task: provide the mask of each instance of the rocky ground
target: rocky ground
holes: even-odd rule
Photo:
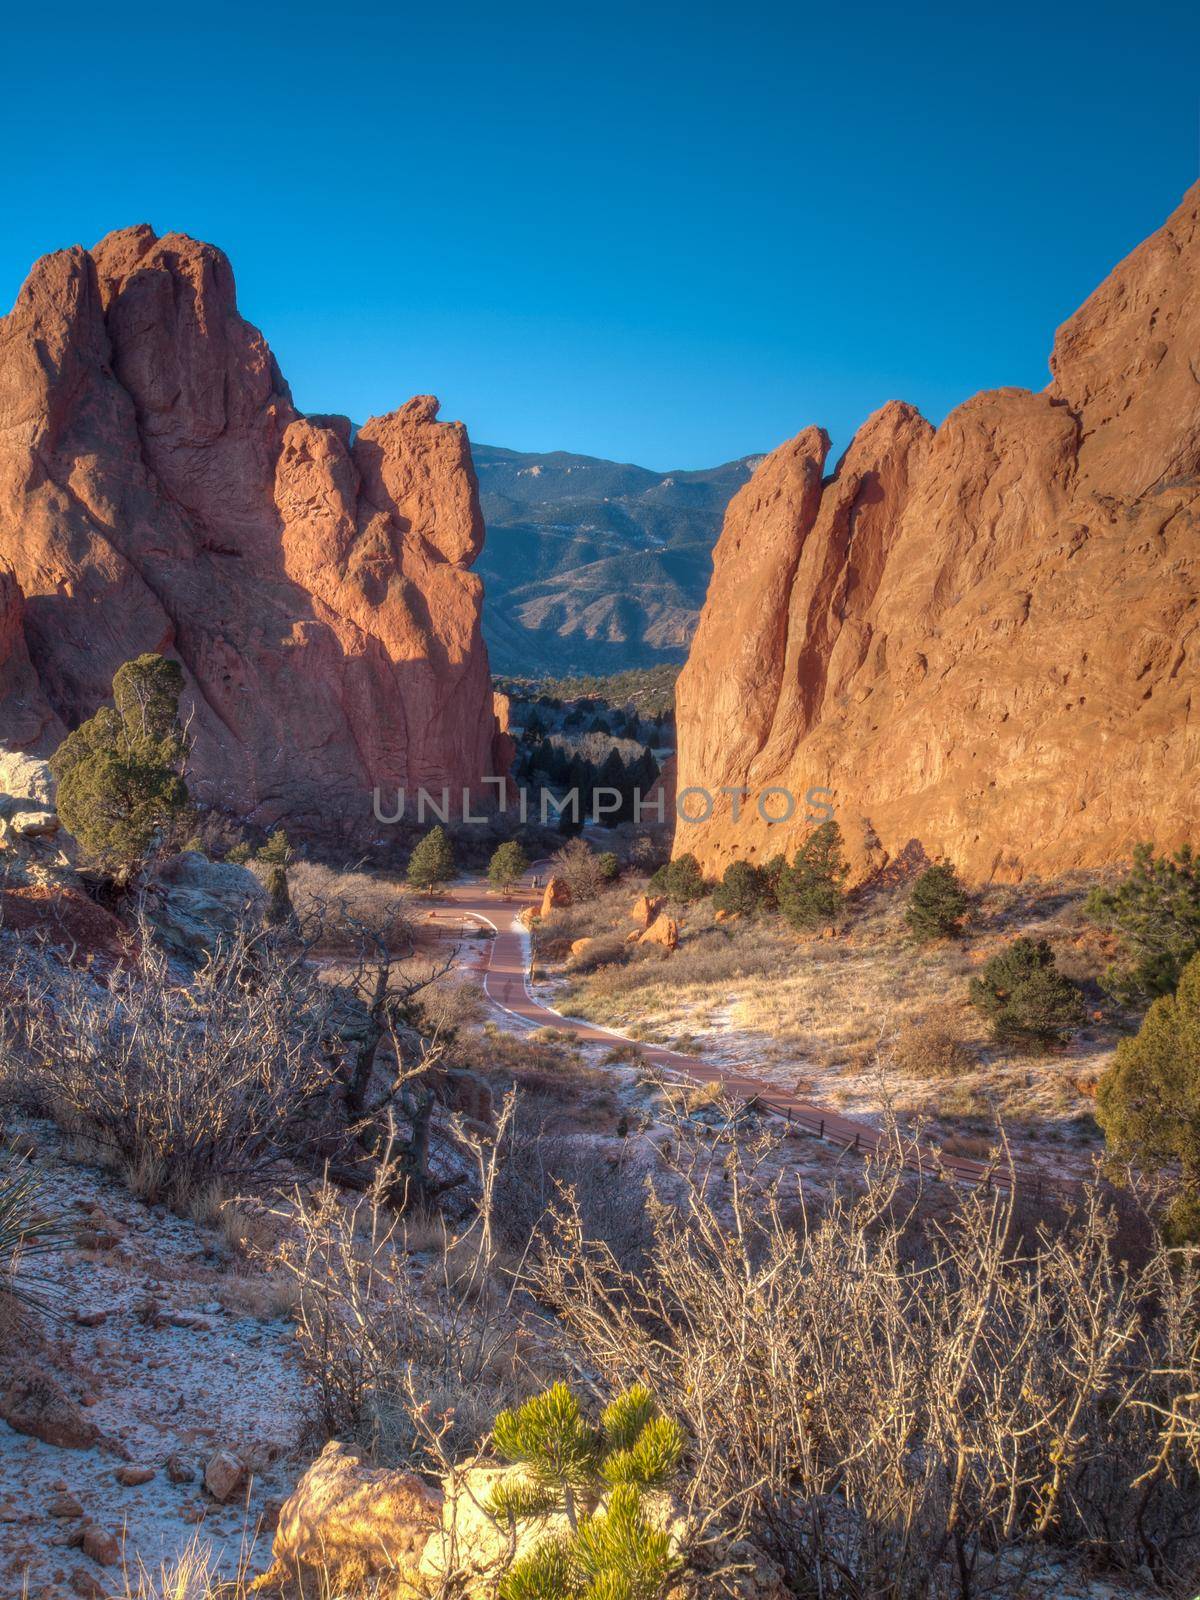
[[[83,1449],[45,1442],[0,1423],[0,1595],[45,1597],[109,1594],[125,1566],[154,1568],[179,1553],[197,1532],[213,1545],[217,1569],[232,1574],[244,1548],[266,1550],[278,1505],[303,1469],[301,1392],[290,1354],[291,1330],[286,1289],[246,1262],[217,1223],[194,1223],[139,1201],[125,1185],[76,1153],[55,1129],[43,1123],[15,1122],[7,1129],[36,1162],[42,1210],[66,1223],[67,1241],[44,1269],[51,1281],[49,1314],[37,1319],[47,1334],[36,1361],[50,1370],[100,1438]]]

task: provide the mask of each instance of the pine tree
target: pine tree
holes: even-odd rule
[[[971,980],[970,997],[972,1004],[990,1019],[994,1037],[1001,1042],[1031,1043],[1044,1047],[1064,1041],[1083,1021],[1083,1005],[1078,989],[1057,970],[1049,942],[1021,936],[988,961],[981,975]]]
[[[407,866],[407,880],[413,887],[432,894],[434,888],[450,881],[455,876],[455,864],[453,852],[450,842],[441,826],[435,826],[414,845]]]
[[[496,1418],[492,1440],[500,1457],[525,1469],[522,1475],[498,1481],[486,1507],[493,1518],[514,1530],[521,1521],[561,1512],[570,1528],[567,1536],[547,1537],[509,1569],[498,1587],[501,1600],[655,1600],[677,1563],[667,1534],[650,1523],[642,1508],[642,1491],[667,1488],[680,1470],[684,1441],[679,1425],[660,1415],[650,1392],[638,1385],[616,1398],[593,1425],[566,1384],[561,1383]]]
[[[1112,1063],[1099,1082],[1096,1101],[1097,1115],[1112,1155],[1146,1170],[1158,1172],[1178,1168],[1183,1185],[1167,1220],[1171,1243],[1196,1242],[1200,1207],[1200,958],[1197,954],[1184,969],[1175,993],[1153,1001],[1135,1038],[1120,1041]]]
[[[488,877],[491,884],[506,894],[528,869],[529,862],[518,841],[510,840],[501,843],[491,857],[488,868]]]
[[[730,914],[750,915],[758,908],[762,892],[759,870],[750,862],[738,860],[731,863],[726,869],[721,882],[713,892],[712,902],[715,908]]]
[[[970,902],[951,863],[931,865],[915,880],[905,912],[906,923],[918,939],[929,940],[958,935]]]
[[[281,828],[275,830],[257,853],[257,860],[268,865],[278,865],[286,867],[292,858],[292,851],[285,831]]]
[[[126,876],[158,848],[165,846],[190,818],[191,808],[184,772],[188,747],[177,709],[184,682],[181,666],[170,659],[149,653],[124,664],[113,677],[113,707],[104,707],[69,735],[49,761],[57,783],[57,807],[63,823],[89,854]]]
[[[1200,856],[1186,845],[1170,856],[1156,857],[1150,842],[1135,847],[1132,867],[1127,877],[1114,889],[1096,888],[1086,903],[1087,914],[1104,927],[1115,929],[1122,937],[1129,959],[1125,967],[1111,969],[1104,980],[1111,991],[1124,1001],[1146,1001],[1173,991],[1185,966],[1200,949]]]
[[[814,828],[795,856],[791,865],[782,867],[777,881],[776,896],[780,911],[791,925],[799,929],[813,929],[832,922],[837,916],[843,904],[845,880],[850,870],[842,855],[842,837],[837,821],[827,821]]]

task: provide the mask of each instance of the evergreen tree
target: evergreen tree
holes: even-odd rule
[[[1111,969],[1104,980],[1113,993],[1125,1001],[1145,1001],[1173,991],[1184,967],[1200,949],[1200,856],[1186,845],[1170,856],[1156,857],[1151,843],[1137,845],[1129,874],[1115,889],[1097,888],[1088,898],[1086,909],[1093,920],[1120,933],[1129,957],[1126,967]]]
[[[1200,1217],[1200,958],[1198,954],[1186,965],[1175,993],[1153,1001],[1135,1038],[1122,1040],[1097,1089],[1097,1115],[1112,1155],[1146,1170],[1158,1172],[1178,1168],[1183,1185],[1168,1218],[1168,1235],[1174,1243],[1197,1242]]]
[[[956,936],[959,932],[970,902],[951,863],[931,865],[915,880],[905,912],[906,923],[917,938],[925,940]]]
[[[1065,1040],[1083,1021],[1083,1005],[1078,989],[1057,970],[1049,942],[1023,936],[1016,939],[988,961],[981,975],[971,980],[970,1002],[991,1020],[994,1037],[1001,1042],[1033,1043],[1044,1047]]]
[[[606,851],[599,854],[597,858],[597,867],[605,883],[613,883],[620,877],[621,865],[619,857],[613,851]]]
[[[265,920],[269,926],[279,927],[291,921],[294,914],[286,868],[282,863],[274,862],[269,865],[265,882],[268,900],[265,914]]]
[[[778,890],[780,880],[786,868],[786,859],[781,853],[766,861],[758,870],[760,903],[761,909],[779,911]]]
[[[673,859],[667,866],[664,880],[667,894],[672,900],[686,902],[698,900],[706,894],[708,888],[696,857],[689,852]]]
[[[614,746],[607,753],[596,774],[595,787],[615,790],[621,797],[620,809],[615,812],[606,811],[604,820],[610,822],[628,820],[632,815],[632,799],[626,767],[618,749]],[[611,798],[606,796],[605,801],[606,806]]]
[[[187,748],[177,706],[184,682],[179,663],[151,653],[124,664],[113,677],[113,707],[104,707],[70,734],[49,761],[57,783],[57,809],[64,825],[88,853],[125,876],[176,835],[192,813],[184,776]]]
[[[492,855],[488,868],[488,879],[494,887],[505,893],[524,875],[529,865],[526,855],[518,842],[510,840],[500,844]]]
[[[731,863],[726,869],[721,882],[713,892],[713,907],[727,913],[749,915],[758,908],[762,892],[759,871],[751,862],[738,860]]]
[[[642,1507],[642,1492],[667,1489],[681,1467],[684,1439],[678,1424],[662,1416],[647,1389],[637,1385],[610,1403],[595,1426],[565,1384],[560,1383],[496,1418],[492,1441],[500,1457],[525,1469],[520,1478],[498,1480],[486,1505],[489,1515],[515,1532],[518,1522],[562,1512],[571,1531],[564,1537],[548,1537],[510,1567],[498,1586],[501,1600],[657,1600],[676,1564],[668,1535],[650,1522]]]
[[[781,912],[791,925],[799,929],[812,929],[833,922],[843,905],[845,880],[850,870],[842,855],[842,837],[838,824],[832,820],[815,827],[795,856],[791,865],[781,868],[776,886],[776,898]]]
[[[291,861],[292,853],[285,831],[277,828],[257,853],[257,859],[264,864],[285,866]]]
[[[408,862],[406,876],[410,885],[431,894],[434,888],[450,881],[455,876],[455,860],[450,842],[441,826],[435,826],[414,845]]]

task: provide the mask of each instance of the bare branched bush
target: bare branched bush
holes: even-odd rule
[[[167,958],[144,936],[138,963],[116,970],[104,986],[87,970],[65,967],[38,947],[5,940],[9,1002],[1,1047],[5,1080],[29,1108],[97,1144],[128,1171],[142,1192],[185,1208],[205,1189],[252,1184],[281,1160],[302,1152],[329,1153],[339,1135],[328,1094],[336,1069],[328,1038],[328,997],[298,954],[245,929],[224,941],[196,976],[183,985],[174,979]]]
[[[780,1185],[743,1145],[681,1160],[682,1203],[650,1202],[654,1239],[647,1270],[631,1273],[589,1233],[578,1203],[568,1196],[558,1215],[556,1238],[534,1267],[535,1291],[558,1315],[563,1347],[581,1374],[610,1387],[643,1380],[690,1432],[691,1507],[699,1529],[724,1535],[747,1531],[780,1561],[799,1595],[932,1597],[1021,1592],[1023,1559],[1040,1541],[1148,1572],[1173,1592],[1193,1592],[1200,1567],[1200,1482],[1185,1438],[1167,1439],[1165,1418],[1185,1416],[1196,1389],[1200,1300],[1194,1268],[1160,1253],[1135,1272],[1116,1258],[1099,1192],[1086,1193],[1067,1229],[1013,1244],[1012,1199],[996,1192],[939,1190],[939,1206],[908,1198],[900,1148],[876,1167],[857,1196],[834,1195],[819,1218],[788,1225]]]
[[[463,1137],[474,1152],[481,1199],[471,1223],[456,1237],[439,1223],[432,1241],[426,1222],[399,1218],[390,1201],[396,1183],[385,1154],[371,1189],[351,1200],[329,1185],[311,1199],[299,1193],[282,1215],[287,1234],[271,1259],[296,1282],[299,1356],[309,1394],[314,1431],[320,1438],[351,1436],[377,1459],[392,1463],[420,1458],[434,1432],[449,1449],[470,1449],[486,1434],[496,1411],[528,1391],[512,1304],[513,1284],[491,1227],[497,1145]],[[497,1138],[502,1141],[512,1114],[511,1096],[498,1116]]]
[[[394,882],[366,872],[334,869],[315,862],[295,861],[288,867],[288,883],[292,904],[302,927],[319,930],[319,949],[329,953],[358,953],[364,929],[385,937],[394,949],[411,943],[411,929],[406,897]]]
[[[635,1152],[633,1144],[549,1131],[554,1115],[535,1095],[520,1099],[507,1134],[495,1190],[495,1228],[509,1248],[524,1254],[569,1191],[588,1240],[603,1244],[625,1271],[637,1271],[643,1265],[652,1240],[645,1196],[640,1183],[629,1171]]]

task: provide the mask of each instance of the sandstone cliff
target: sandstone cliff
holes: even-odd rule
[[[814,428],[774,451],[730,504],[692,653],[678,685],[679,787],[750,789],[735,823],[732,796],[718,796],[711,821],[677,827],[675,851],[692,850],[712,874],[736,857],[762,859],[799,842],[809,787],[827,787],[859,873],[894,857],[915,839],[931,857],[947,856],[975,880],[1100,865],[1121,858],[1138,839],[1200,842],[1200,611],[1200,184],[1162,228],[1124,261],[1056,335],[1050,387],[1039,395],[1009,388],[974,396],[934,430],[910,407],[892,402],[867,421],[830,477],[823,478],[828,439]],[[769,828],[754,803],[765,787],[786,787],[799,797],[794,822]]]
[[[192,787],[202,797],[271,822],[358,834],[370,826],[371,788],[473,786],[493,769],[491,684],[480,630],[481,584],[470,568],[484,537],[475,478],[464,428],[436,422],[437,401],[423,396],[352,434],[346,419],[300,415],[262,335],[238,314],[230,264],[219,250],[176,233],[159,239],[144,225],[112,234],[91,251],[73,248],[39,260],[0,330],[0,566],[12,570],[0,579],[0,740],[43,751],[103,702],[117,666],[142,651],[170,652],[183,664],[194,709]]]

